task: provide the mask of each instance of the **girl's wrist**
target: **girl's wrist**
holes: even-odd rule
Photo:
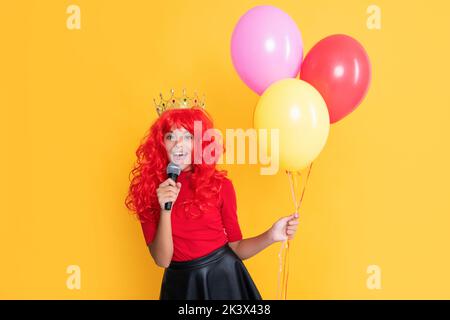
[[[171,212],[171,210],[169,210],[161,209],[161,214],[170,214]]]
[[[267,242],[268,240],[269,245],[274,243],[277,241],[275,241],[272,228],[270,228],[270,229],[266,231],[265,235]]]

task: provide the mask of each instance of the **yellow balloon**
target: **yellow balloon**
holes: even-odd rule
[[[330,120],[328,110],[325,101],[317,90],[311,85],[303,80],[288,78],[273,83],[263,94],[258,101],[254,114],[254,127],[258,129],[279,129],[279,156],[280,166],[286,170],[291,171],[299,171],[309,165],[319,154],[325,145],[328,137],[330,125]]]

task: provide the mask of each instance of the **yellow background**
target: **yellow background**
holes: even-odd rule
[[[369,93],[358,109],[342,121],[332,125],[326,146],[314,164],[301,209],[301,223],[291,251],[288,299],[337,299],[450,298],[450,257],[449,147],[450,91],[448,87],[450,22],[448,15],[450,7],[446,1],[325,1],[274,1],[267,3],[252,1],[51,1],[10,1],[2,4],[0,28],[2,42],[0,95],[1,115],[1,241],[0,298],[52,299],[157,299],[163,270],[155,265],[145,245],[139,223],[124,207],[123,202],[129,185],[128,178],[139,142],[156,116],[152,99],[170,88],[198,90],[207,94],[207,106],[219,128],[251,128],[254,107],[259,98],[239,78],[233,67],[229,53],[231,33],[240,16],[256,4],[272,4],[289,13],[302,31],[305,53],[320,39],[333,33],[346,33],[358,39],[366,49],[372,62],[373,78]],[[259,176],[259,166],[226,165],[238,195],[238,215],[244,237],[252,237],[266,230],[280,217],[290,214],[293,209],[287,178],[281,171],[275,176]],[[279,242],[245,262],[264,299],[276,299]],[[382,289],[370,291],[366,285],[368,265],[378,265],[382,272]],[[68,30],[66,7],[75,3],[81,8],[81,30]],[[381,7],[381,31],[366,28],[367,7],[372,4]],[[68,290],[66,267],[77,264],[81,269],[81,290]]]

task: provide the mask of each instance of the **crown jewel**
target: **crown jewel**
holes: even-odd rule
[[[171,89],[171,96],[168,100],[164,99],[162,93],[160,93],[160,102],[158,103],[154,100],[156,110],[159,117],[165,111],[169,109],[186,108],[201,107],[199,108],[205,109],[205,95],[200,101],[196,91],[194,97],[188,97],[184,88],[182,97],[174,97],[174,89]]]

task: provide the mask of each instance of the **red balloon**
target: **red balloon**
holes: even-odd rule
[[[354,110],[361,103],[367,92],[371,79],[371,67],[368,55],[362,45],[350,36],[338,34],[327,37],[318,42],[308,53],[305,58],[301,67],[300,78],[309,83],[320,92],[326,103],[329,111],[330,119],[330,123],[334,123],[342,119]]]

